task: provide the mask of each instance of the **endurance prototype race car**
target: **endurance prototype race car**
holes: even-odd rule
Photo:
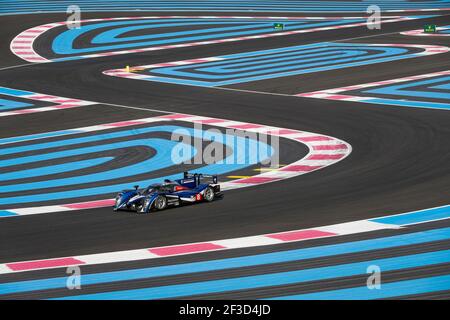
[[[139,189],[139,186],[134,186],[133,190],[124,190],[118,193],[115,199],[114,211],[123,210],[135,211],[138,213],[148,213],[153,210],[163,210],[170,206],[179,206],[187,203],[210,202],[219,197],[223,196],[220,190],[217,175],[209,175],[184,172],[183,179],[173,180],[165,180],[164,183],[152,184],[144,189]],[[203,179],[210,179],[211,182],[203,183]]]

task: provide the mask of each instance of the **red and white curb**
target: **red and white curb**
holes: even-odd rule
[[[144,48],[106,52],[95,54],[82,55],[77,57],[84,58],[92,58],[134,53],[195,46],[255,39],[306,33],[320,31],[354,27],[366,25],[366,22],[362,22],[338,26],[322,27],[300,30],[276,32],[265,34],[213,40],[159,46]],[[46,24],[27,29],[15,37],[10,44],[10,49],[15,55],[24,60],[29,62],[38,63],[50,62],[53,60],[40,56],[34,49],[33,44],[37,38],[49,30],[58,27],[73,23],[73,21],[65,21]],[[319,20],[336,20],[362,18],[366,19],[368,17],[281,17],[233,16],[148,16],[144,17],[127,17],[107,18],[79,20],[79,22],[84,23],[104,21],[121,20],[156,19],[174,19],[178,18],[187,19],[245,19],[294,20],[298,19]],[[415,19],[410,17],[394,16],[381,22],[386,23],[410,20]],[[138,42],[135,46],[139,46]]]
[[[402,32],[400,34],[404,35],[415,36],[450,36],[450,33],[426,33],[421,29],[416,29],[418,30],[414,30]],[[449,30],[449,28],[438,27],[437,30],[438,31]]]
[[[290,129],[268,126],[257,124],[223,119],[183,114],[169,114],[160,116],[92,126],[80,128],[65,130],[74,132],[65,134],[71,134],[104,130],[114,128],[131,126],[162,121],[181,121],[214,126],[276,136],[293,140],[307,146],[309,150],[308,154],[303,158],[280,168],[275,168],[270,171],[255,175],[251,177],[234,180],[221,183],[221,189],[225,191],[233,189],[252,186],[279,181],[315,171],[337,163],[347,157],[352,151],[351,145],[344,141],[336,138],[320,134]],[[12,214],[3,218],[6,218],[27,215],[78,210],[113,206],[114,199],[103,199],[93,201],[48,206],[44,206],[2,210]],[[15,142],[28,140],[25,135],[22,140],[16,140]]]
[[[35,108],[23,109],[12,111],[0,112],[0,117],[26,114],[42,112],[73,108],[90,105],[97,104],[93,102],[76,99],[50,95],[37,93],[31,93],[33,94],[16,96],[16,97],[39,101],[51,102],[57,104],[52,106]],[[9,95],[5,92],[2,92],[2,94]]]
[[[311,92],[296,94],[295,96],[311,98],[325,99],[329,100],[352,101],[362,101],[370,99],[376,99],[376,97],[360,96],[340,94],[343,92],[362,89],[379,86],[386,85],[395,84],[404,82],[417,80],[435,77],[448,75],[450,74],[450,70],[437,72],[424,74],[393,79],[362,84],[355,85],[323,90]]]
[[[36,53],[33,47],[34,42],[40,35],[53,28],[67,24],[67,22],[58,22],[38,26],[28,29],[22,32],[13,39],[10,44],[10,49],[15,55],[24,60],[30,62],[40,63],[45,62],[49,62],[49,60],[44,58]]]
[[[270,245],[329,237],[346,235],[386,229],[400,229],[401,226],[374,222],[367,220],[357,221],[337,224],[315,228],[297,230],[252,236],[184,244],[120,251],[65,257],[54,258],[28,261],[12,262],[0,264],[0,274],[4,274],[64,267],[89,265],[120,262],[143,260],[199,253]]]

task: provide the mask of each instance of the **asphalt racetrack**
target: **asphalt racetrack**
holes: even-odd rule
[[[41,13],[26,13],[25,7],[0,14],[0,290],[0,299],[45,299],[49,298],[102,299],[385,299],[448,299],[450,292],[450,166],[450,50],[447,28],[432,36],[421,36],[424,24],[450,25],[450,4],[443,2],[441,10],[423,12],[417,5],[405,12],[383,12],[381,29],[368,30],[365,10],[352,12],[315,12],[314,8],[272,12],[237,10],[232,13],[208,7],[201,11],[107,11],[94,8],[82,13],[82,29],[67,30],[67,24],[49,25],[68,20],[64,10],[42,8]],[[175,128],[191,128],[195,123],[224,132],[226,128],[278,131],[280,166],[273,171],[259,163],[239,165],[176,165],[169,162],[170,135]],[[222,200],[141,215],[130,212],[114,213],[109,202],[123,186],[180,175],[184,170],[216,172],[228,188]],[[67,266],[81,265],[82,290],[68,290],[65,286]],[[368,266],[380,266],[383,280],[380,290],[366,289]],[[284,30],[273,30],[273,22],[284,22]],[[226,145],[226,154],[234,154],[236,146]],[[415,29],[417,34],[402,34]]]

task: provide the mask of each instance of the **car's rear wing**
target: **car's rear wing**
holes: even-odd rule
[[[218,184],[218,177],[217,175],[213,175],[198,173],[194,173],[184,172],[183,175],[183,180],[186,180],[193,179],[195,183],[195,185],[197,185],[201,184],[201,181],[205,179],[209,179],[210,183],[214,184]]]

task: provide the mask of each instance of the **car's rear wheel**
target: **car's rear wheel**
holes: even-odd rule
[[[205,201],[209,202],[213,201],[215,196],[214,191],[211,187],[207,187],[204,192],[204,196],[203,196],[205,200]]]
[[[155,199],[154,204],[154,208],[157,210],[164,210],[167,206],[167,201],[166,197],[160,195]]]

